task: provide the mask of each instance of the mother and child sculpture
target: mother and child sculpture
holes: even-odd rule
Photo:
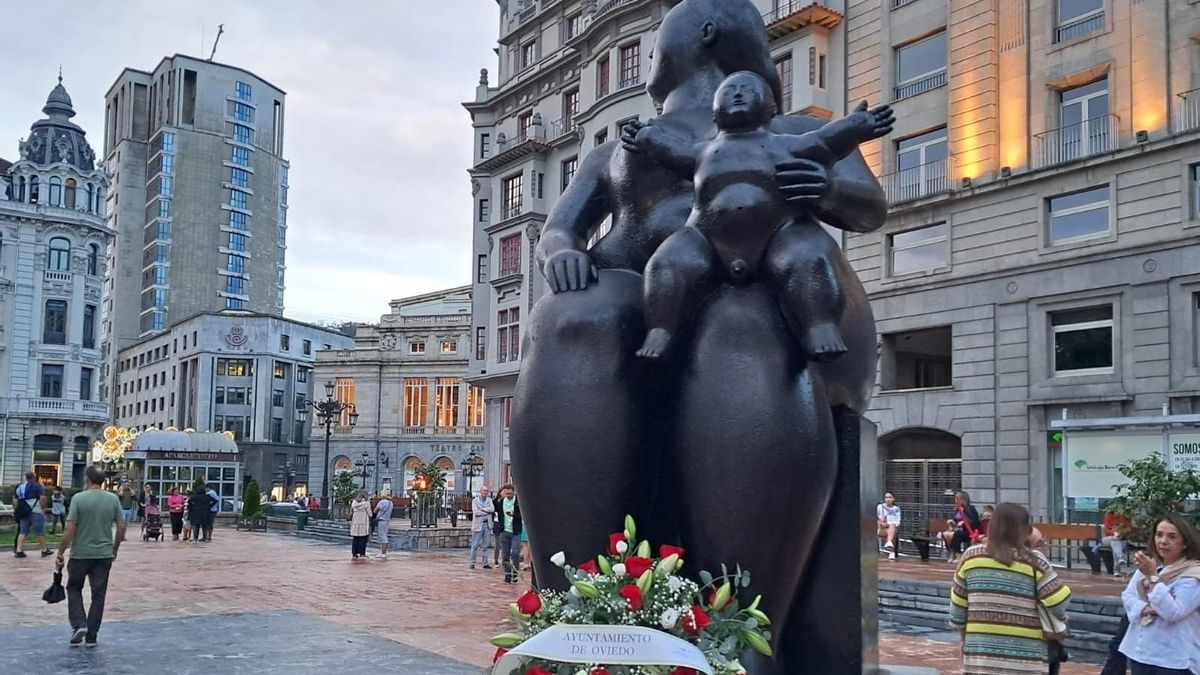
[[[864,104],[836,122],[777,114],[781,88],[759,13],[750,0],[682,0],[666,14],[659,29],[646,91],[663,112],[654,120],[625,126],[621,140],[591,150],[549,216],[536,253],[551,292],[531,312],[512,414],[510,453],[539,580],[558,580],[548,556],[562,549],[570,561],[584,561],[631,513],[648,539],[685,546],[690,572],[736,563],[753,572],[754,587],[775,624],[775,657],[744,660],[753,675],[861,673],[869,660],[859,565],[859,418],[875,378],[876,334],[865,291],[834,240],[817,221],[854,233],[879,229],[886,215],[886,199],[856,146],[889,133],[895,118],[886,106],[868,110]],[[610,216],[613,228],[589,249],[587,238]]]

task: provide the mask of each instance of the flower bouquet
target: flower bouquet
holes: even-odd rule
[[[723,565],[719,576],[706,571],[697,572],[698,582],[678,574],[684,566],[685,549],[662,544],[654,558],[650,542],[637,540],[634,519],[626,516],[624,530],[610,535],[608,553],[571,567],[559,551],[550,560],[563,570],[570,585],[569,591],[528,591],[509,607],[519,631],[497,635],[490,641],[498,648],[492,663],[497,664],[496,675],[695,675],[702,672],[718,675],[745,675],[738,657],[749,648],[770,657],[769,617],[759,609],[761,595],[743,607],[737,595],[750,585],[750,572],[738,567],[732,572]],[[564,644],[546,646],[547,640],[532,640],[546,631],[560,633]],[[590,630],[566,630],[567,626],[590,626]],[[686,652],[695,655],[690,663],[680,655]],[[648,663],[635,660],[657,653]],[[528,648],[540,642],[541,650]]]

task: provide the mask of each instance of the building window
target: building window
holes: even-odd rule
[[[238,377],[252,376],[252,369],[250,361],[242,359],[217,359],[217,375],[221,376]]]
[[[243,169],[235,168],[231,168],[231,184],[236,187],[245,188],[249,186],[249,180],[250,176],[249,172]],[[245,208],[244,204],[241,208]]]
[[[335,398],[338,402],[347,406],[341,413],[339,425],[344,427],[350,425],[350,415],[355,409],[356,398],[355,381],[353,378],[345,377],[335,378]]]
[[[305,410],[307,407],[307,401],[304,393],[296,393],[294,399],[294,406],[295,410]]]
[[[506,219],[514,217],[522,212],[523,204],[523,173],[518,173],[502,181],[504,199],[503,212],[503,218]]]
[[[241,256],[230,254],[228,257],[227,270],[234,273],[241,274],[245,272],[245,258]]]
[[[305,431],[305,421],[300,419],[294,420],[293,434],[291,439],[291,443],[296,444],[303,444],[304,440],[306,436]],[[307,456],[297,456],[297,460],[303,459],[306,465],[308,458]],[[297,466],[297,472],[301,473],[298,461]],[[307,468],[306,466],[303,472],[307,473]]]
[[[165,312],[155,311],[152,315],[152,330],[159,331],[165,329]]]
[[[228,297],[225,299],[226,309],[230,309],[239,310],[245,308],[245,300],[238,298]]]
[[[68,239],[61,237],[55,237],[49,240],[48,250],[47,265],[46,269],[52,271],[67,272],[70,268],[70,243]]]
[[[818,88],[822,89],[826,89],[827,73],[827,59],[826,54],[821,53],[818,58]]]
[[[41,368],[41,397],[46,398],[62,398],[64,366],[60,364],[43,364]]]
[[[62,182],[60,178],[56,177],[51,177],[48,182],[49,184],[49,205],[54,206],[62,206]]]
[[[287,375],[287,366],[284,362],[278,361],[274,361],[273,366],[273,377],[276,379],[286,379]]]
[[[86,269],[88,275],[96,276],[98,269],[99,246],[93,243],[88,246],[87,262]]]
[[[173,187],[173,179],[168,176],[162,176],[158,179],[159,185],[158,194],[163,197],[169,197],[172,195]]]
[[[171,215],[171,204],[170,200],[160,199],[158,206],[158,218],[169,218]]]
[[[487,255],[481,253],[477,258],[476,283],[485,283],[488,279],[488,270]]]
[[[227,387],[224,403],[230,405],[246,405],[248,398],[248,392],[247,388],[241,387]]]
[[[480,146],[479,156],[481,159],[489,156],[490,152],[490,134],[480,134]]]
[[[247,227],[247,217],[245,213],[234,211],[230,211],[229,224],[231,229],[242,231],[246,231]],[[240,195],[244,193],[236,193]]]
[[[578,167],[578,157],[575,156],[561,162],[561,166],[560,193],[565,190],[570,183],[574,176]]]
[[[635,42],[623,46],[619,49],[620,67],[620,87],[624,88],[636,85],[640,83],[640,42]]]
[[[533,120],[533,114],[531,111],[520,115],[518,118],[518,127],[517,140],[522,141],[528,139]]]
[[[1050,142],[1051,146],[1042,151],[1052,154],[1048,157],[1049,163],[1064,162],[1105,152],[1113,148],[1109,118],[1109,102],[1107,77],[1081,86],[1061,91],[1060,127],[1057,131],[1057,139],[1053,138],[1054,132],[1042,136],[1043,143]]]
[[[1104,25],[1104,0],[1057,0],[1056,15],[1055,42],[1067,41],[1083,36],[1101,29]]]
[[[302,341],[302,355],[306,356],[310,356],[312,353],[312,344],[311,340],[306,339]]]
[[[497,326],[497,362],[501,363],[519,360],[520,335],[519,328],[520,308],[511,308],[498,311]]]
[[[892,276],[900,276],[917,272],[933,270],[947,266],[949,262],[949,248],[948,225],[943,223],[889,236],[890,272]]]
[[[84,305],[81,347],[91,349],[95,348],[95,331],[96,311],[97,309],[95,305]]]
[[[250,85],[240,81],[235,82],[235,94],[237,99],[245,101],[252,101],[252,90]]]
[[[596,74],[597,98],[601,98],[608,95],[610,91],[610,63],[609,56],[606,54],[597,61]]]
[[[233,139],[237,142],[246,144],[250,144],[251,140],[251,132],[250,128],[239,124],[233,124]]]
[[[583,25],[583,17],[581,13],[566,18],[566,39],[570,40],[581,33]]]
[[[1049,238],[1052,245],[1106,236],[1110,230],[1109,203],[1109,186],[1106,185],[1069,194],[1049,198]]]
[[[574,127],[573,120],[578,113],[579,109],[579,89],[572,89],[564,94],[563,101],[563,125],[559,132],[564,133],[568,131]]]
[[[234,103],[234,117],[238,122],[253,123],[254,121],[254,109],[246,104],[240,103]]]
[[[486,348],[487,344],[486,331],[486,327],[476,327],[475,332],[475,359],[481,361],[486,359]]]
[[[278,389],[274,389],[272,393],[272,407],[284,407],[284,397],[285,391]]]
[[[598,132],[594,136],[594,147],[598,147],[602,145],[608,141],[608,132],[607,127]]]
[[[780,111],[786,114],[792,110],[793,72],[793,60],[790,52],[788,55],[775,61],[775,66],[781,82],[781,92]]]
[[[521,244],[522,236],[520,233],[505,237],[500,240],[500,251],[501,257],[499,271],[499,276],[504,277],[513,274],[518,274],[521,270]]]
[[[425,341],[414,341],[409,343],[409,354],[420,355],[426,353],[426,345]]]
[[[880,370],[882,390],[904,390],[952,386],[952,328],[945,326],[883,335]]]
[[[436,381],[436,409],[435,413],[436,429],[441,433],[452,433],[457,424],[459,404],[460,378],[440,377]]]
[[[230,190],[230,205],[235,208],[243,209],[247,208],[248,197],[248,193],[238,190]]]
[[[894,98],[897,100],[922,93],[944,85],[946,81],[946,64],[947,56],[946,35],[944,31],[928,37],[896,48],[896,84]]]
[[[242,234],[230,232],[229,235],[229,249],[233,251],[244,252],[246,248],[246,236]]]
[[[468,385],[468,403],[467,420],[466,425],[473,428],[480,429],[485,425],[485,400],[484,395],[486,391],[482,388]]]
[[[404,378],[405,401],[403,427],[425,427],[428,403],[428,386],[426,378]]]
[[[80,370],[80,379],[79,400],[91,401],[92,399],[94,369],[85,367]]]
[[[48,300],[45,304],[44,326],[42,342],[46,344],[62,345],[66,343],[65,338],[67,318],[67,302],[62,300]]]
[[[309,376],[312,368],[300,367],[297,370],[297,374],[296,381],[302,383],[307,383],[309,380]]]
[[[272,418],[270,433],[271,442],[276,443],[282,443],[282,438],[283,420],[280,418]]]
[[[226,292],[235,295],[243,295],[245,290],[244,286],[245,280],[241,277],[231,276],[226,278]]]
[[[159,172],[163,174],[172,175],[173,173],[173,155],[164,153],[160,157],[159,168]]]
[[[442,340],[440,346],[442,354],[453,354],[457,353],[457,341],[451,340]]]
[[[161,138],[162,148],[162,152],[170,153],[174,153],[174,144],[175,136],[173,132],[164,132]]]
[[[523,69],[531,66],[537,61],[537,46],[536,41],[530,41],[520,46],[520,67]]]
[[[237,146],[232,146],[232,162],[238,165],[245,166],[249,165],[250,150],[248,148]]]
[[[896,145],[897,157],[897,172],[892,183],[888,185],[891,201],[897,202],[915,199],[949,190],[948,153],[946,127],[934,130],[898,141]]]
[[[487,224],[490,217],[490,199],[480,199],[478,202],[478,209],[477,218],[479,222]]]
[[[1114,326],[1112,304],[1084,308],[1049,312],[1053,347],[1053,371],[1055,375],[1082,375],[1112,373],[1114,364]]]
[[[1190,190],[1192,202],[1191,207],[1191,215],[1192,219],[1200,219],[1200,164],[1194,164],[1189,168]]]

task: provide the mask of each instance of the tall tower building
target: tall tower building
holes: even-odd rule
[[[95,166],[95,156],[82,129],[70,120],[75,116],[71,98],[59,80],[42,109],[47,117],[33,124],[28,137],[19,143],[19,158],[12,164],[0,159],[0,418],[0,483],[11,485],[31,468],[46,485],[81,486],[91,444],[109,418],[109,406],[101,401],[99,386],[102,352],[99,338],[102,280],[105,275],[104,253],[114,236],[105,224],[105,197],[109,182],[103,171]]]
[[[117,232],[106,289],[107,331],[114,353],[143,337],[162,331],[178,321],[201,312],[241,309],[272,315],[283,314],[288,166],[283,154],[285,92],[244,69],[180,55],[164,58],[151,72],[126,68],[106,94],[105,157],[113,180],[109,209],[110,227]]]
[[[474,230],[473,341],[469,382],[486,390],[485,481],[495,486],[508,479],[508,411],[520,364],[521,329],[536,301],[548,290],[533,255],[547,216],[588,152],[607,142],[618,142],[623,124],[634,119],[648,120],[657,114],[644,88],[657,28],[676,0],[497,0],[500,11],[495,79],[485,70],[476,89],[475,100],[464,104],[471,116],[474,145],[471,216]],[[844,0],[755,0],[783,86],[781,106],[785,112],[823,117],[840,116],[844,108]],[[608,221],[590,235],[589,246],[607,234]]]

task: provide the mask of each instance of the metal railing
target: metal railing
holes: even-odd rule
[[[1094,32],[1103,28],[1105,20],[1104,11],[1100,10],[1093,14],[1077,17],[1059,25],[1055,31],[1055,42],[1065,42]]]
[[[950,157],[883,175],[880,180],[889,204],[897,204],[952,191],[953,161]]]
[[[1035,150],[1033,168],[1042,168],[1076,160],[1117,149],[1119,119],[1114,115],[1103,115],[1084,120],[1080,122],[1034,135],[1034,144]]]
[[[595,16],[600,16],[606,13],[623,6],[631,4],[638,0],[610,0],[600,5],[597,10]]]
[[[916,0],[892,0],[892,9],[895,9],[911,3]]]
[[[787,0],[779,2],[778,6],[769,12],[764,13],[763,17],[764,23],[768,26],[797,12],[813,4],[813,0]]]
[[[576,128],[576,124],[573,118],[561,118],[551,122],[550,127],[550,133],[549,137],[555,139],[565,136],[574,132]]]
[[[945,69],[944,69],[919,78],[921,79],[914,80],[900,84],[895,87],[893,100],[899,100],[917,95],[946,85],[947,79],[947,74]]]
[[[1200,88],[1179,93],[1180,101],[1178,123],[1178,131],[1182,132],[1200,128]]]

